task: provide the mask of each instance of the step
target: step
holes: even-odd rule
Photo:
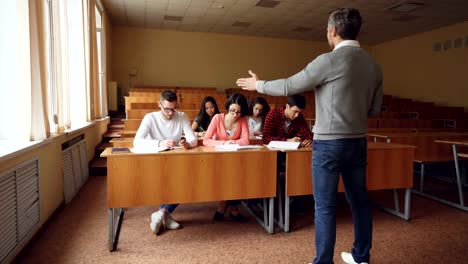
[[[109,142],[101,142],[95,149],[95,157],[99,157],[100,155],[106,148],[114,146],[113,145],[113,144]]]
[[[108,125],[108,130],[123,130],[125,127],[122,121],[122,124],[112,124],[112,123]]]
[[[103,134],[103,138],[120,138],[121,136],[120,132],[111,131],[107,131],[107,132]]]
[[[89,171],[90,175],[95,176],[107,176],[107,162],[106,158],[98,157],[96,157],[90,162],[89,167]]]
[[[108,142],[114,138],[121,138],[120,131],[119,132],[111,131],[107,131],[107,132],[103,134],[102,138],[102,142],[108,143],[106,142]]]
[[[119,112],[113,111],[109,111],[109,116],[112,118],[125,118],[126,115],[124,111]]]
[[[110,124],[122,124],[124,123],[122,119],[125,119],[125,116],[121,118],[111,118],[110,120]]]

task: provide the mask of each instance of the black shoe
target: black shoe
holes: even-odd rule
[[[216,210],[213,218],[214,221],[220,221],[224,220],[224,214],[217,211]]]
[[[243,216],[239,213],[236,215],[232,215],[234,214],[230,213],[229,216],[232,220],[236,222],[243,223],[248,222],[248,219]]]

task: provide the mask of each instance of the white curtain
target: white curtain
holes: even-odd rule
[[[45,61],[46,63],[47,56],[44,36],[45,36],[44,30],[47,25],[45,22],[44,7],[44,3],[47,1],[41,1],[29,0],[30,25],[31,65],[31,94],[32,98],[31,121],[31,140],[41,140],[49,137],[50,131],[47,108],[47,75]]]

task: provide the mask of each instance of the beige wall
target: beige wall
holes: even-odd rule
[[[97,122],[90,127],[85,129],[81,132],[66,134],[51,138],[49,142],[43,145],[17,157],[4,161],[0,162],[0,172],[33,157],[38,157],[40,170],[39,169],[40,202],[41,226],[45,222],[60,205],[64,201],[63,192],[62,159],[61,161],[61,144],[83,133],[85,134],[88,160],[92,159],[95,151],[95,147],[101,142],[102,134],[106,131],[109,118]]]
[[[425,101],[430,101],[441,105],[458,106],[464,106],[468,111],[468,48],[465,44],[465,39],[468,35],[468,22],[465,22],[416,35],[388,42],[372,47],[372,53],[382,67],[384,75],[384,93]],[[442,42],[446,40],[454,40],[459,37],[463,38],[463,48],[454,48],[437,52],[433,51],[434,42]]]
[[[306,64],[318,55],[329,50],[326,41],[320,42],[239,36],[205,33],[168,31],[114,26],[112,32],[112,76],[118,83],[119,87],[126,89],[129,84],[129,77],[128,73],[131,68],[138,68],[138,75],[132,79],[132,84],[139,85],[187,86],[198,87],[215,87],[220,90],[233,87],[237,78],[247,76],[248,69],[252,69],[262,78],[268,79],[288,77],[304,68]]]

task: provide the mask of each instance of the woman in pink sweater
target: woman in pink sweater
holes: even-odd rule
[[[230,144],[249,145],[249,133],[247,121],[248,107],[246,98],[241,94],[232,94],[228,99],[225,105],[228,114],[222,113],[218,114],[213,117],[203,140],[203,144],[206,146],[214,146],[224,144]]]
[[[224,144],[230,144],[249,145],[249,132],[247,120],[248,111],[248,106],[246,98],[241,94],[232,94],[228,99],[225,105],[228,114],[222,113],[218,114],[213,117],[203,140],[203,144],[206,146],[214,146]],[[244,222],[248,219],[241,215],[237,207],[239,200],[232,200],[230,201],[221,201],[219,204],[214,216],[214,220],[218,221],[223,219],[228,206],[232,209],[229,215],[232,220],[239,222]]]

